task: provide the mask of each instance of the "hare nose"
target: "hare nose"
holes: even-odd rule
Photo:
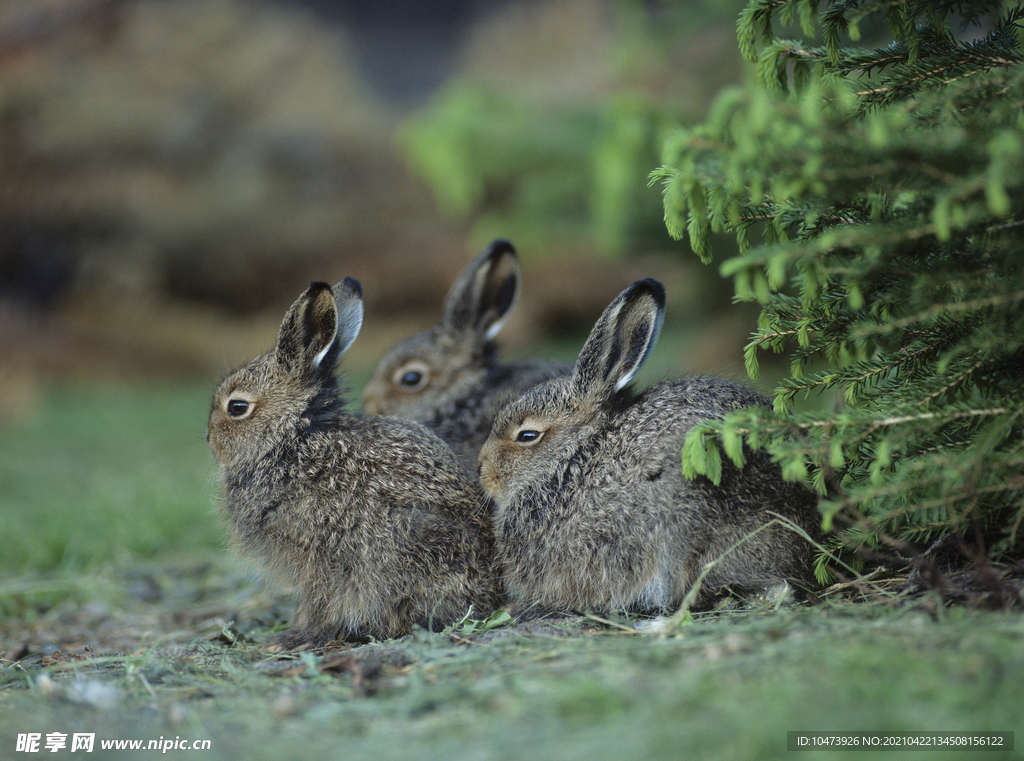
[[[478,468],[478,479],[485,492],[491,497],[496,499],[501,495],[502,491],[500,487],[500,483],[493,462],[486,458],[481,457]]]
[[[377,391],[373,385],[369,385],[364,391],[362,399],[363,412],[370,415],[379,415],[383,414],[382,404]]]

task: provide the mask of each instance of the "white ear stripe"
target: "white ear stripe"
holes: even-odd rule
[[[639,369],[639,366],[637,368],[619,378],[614,385],[614,390],[617,392],[627,385],[633,380]]]
[[[485,339],[489,341],[495,338],[509,318],[511,310],[511,307],[507,313],[502,317],[491,325],[491,327],[485,332]]]
[[[326,347],[322,350],[313,358],[311,366],[315,368],[319,366],[332,347],[334,342],[333,340],[328,343]]]

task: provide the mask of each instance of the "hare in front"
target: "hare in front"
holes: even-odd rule
[[[541,381],[567,374],[571,368],[563,363],[527,359],[505,364],[498,361],[495,339],[517,299],[520,286],[520,269],[516,251],[508,241],[497,240],[465,267],[447,294],[438,324],[396,345],[380,362],[362,397],[363,407],[368,414],[400,416],[420,422],[432,429],[453,447],[467,471],[476,473],[478,453],[490,430],[493,417],[502,404]]]
[[[493,534],[485,498],[477,484],[463,474],[449,446],[416,422],[390,418],[364,418],[346,412],[335,374],[335,365],[361,328],[363,308],[360,284],[350,277],[333,287],[319,282],[311,284],[286,313],[275,347],[228,376],[215,392],[206,437],[222,473],[223,507],[235,547],[296,586],[298,599],[293,626],[264,645],[266,652],[277,652],[316,647],[338,638],[391,638],[409,633],[414,625],[439,628],[460,619],[470,610],[483,615],[500,605],[501,582],[493,566]]]
[[[495,527],[499,561],[515,611],[614,610],[661,613],[677,609],[708,563],[713,563],[700,584],[696,605],[705,607],[727,591],[757,591],[781,582],[808,583],[811,546],[797,534],[773,520],[775,512],[814,534],[819,523],[816,497],[802,486],[784,481],[779,468],[764,451],[747,451],[744,469],[725,461],[720,485],[702,477],[690,481],[681,474],[681,449],[688,430],[702,420],[719,418],[736,409],[770,403],[756,392],[724,380],[704,377],[664,381],[638,393],[629,385],[656,343],[663,319],[665,296],[662,284],[649,279],[631,285],[606,308],[583,347],[571,374],[536,386],[500,410],[479,457],[480,482],[496,504]]]

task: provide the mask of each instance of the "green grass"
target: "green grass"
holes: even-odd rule
[[[17,736],[27,732],[94,732],[97,739],[210,739],[209,759],[582,759],[769,759],[788,756],[786,731],[1016,731],[1024,703],[1024,619],[1020,615],[949,608],[933,597],[703,614],[673,632],[637,631],[593,621],[429,634],[288,660],[265,660],[257,646],[291,617],[290,599],[246,576],[225,549],[216,512],[212,462],[203,438],[209,389],[204,386],[131,388],[53,386],[35,418],[0,438],[0,497],[4,501],[0,593],[6,612],[0,625],[0,693],[0,759],[33,757],[15,752]],[[1015,753],[939,753],[938,758],[1021,758]],[[100,751],[86,757],[153,758],[154,751]],[[871,752],[868,758],[934,758],[936,753]],[[835,758],[837,752],[817,751],[796,758]],[[159,591],[153,598],[138,593],[141,581]],[[177,758],[198,754],[172,749],[162,756]],[[56,647],[68,655],[41,660]],[[48,596],[28,594],[33,588],[50,588]]]
[[[518,759],[659,758],[746,759],[786,756],[786,731],[1015,731],[1024,699],[1024,623],[1018,615],[963,614],[938,622],[916,611],[861,614],[843,609],[799,609],[776,613],[721,616],[700,620],[669,637],[599,628],[587,631],[556,629],[531,635],[513,632],[469,642],[426,633],[394,646],[365,646],[356,650],[365,665],[320,669],[330,662],[313,657],[292,662],[297,673],[274,675],[260,672],[255,651],[212,644],[200,663],[142,654],[107,666],[78,668],[78,679],[115,685],[119,693],[116,710],[71,703],[62,688],[40,687],[40,674],[10,675],[8,687],[0,687],[0,748],[24,731],[89,731],[103,738],[187,737],[212,740],[211,758],[308,758],[312,754],[358,759],[441,758]],[[389,653],[401,652],[400,665],[374,666],[374,652]],[[870,757],[927,758],[898,752]],[[52,676],[61,686],[72,682],[72,676]]]
[[[168,553],[214,548],[222,544],[222,532],[215,513],[214,466],[204,438],[211,387],[198,385],[165,387],[63,385],[47,387],[40,409],[26,420],[0,432],[0,498],[4,519],[0,524],[0,576],[81,571],[108,562],[125,563]]]

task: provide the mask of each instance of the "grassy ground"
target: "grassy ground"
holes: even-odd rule
[[[657,629],[648,622],[580,618],[483,628],[473,622],[446,632],[289,658],[265,659],[257,646],[291,617],[288,594],[265,587],[224,551],[216,512],[213,467],[203,439],[209,387],[65,387],[48,388],[34,417],[0,432],[0,609],[0,759],[32,757],[16,751],[18,734],[32,733],[95,733],[94,757],[145,758],[155,751],[100,750],[101,739],[211,740],[204,758],[489,759],[663,758],[738,759],[785,757],[788,731],[1014,731],[1019,727],[1024,696],[1024,621],[1019,614],[950,608],[936,597],[876,594],[871,602],[833,595],[821,605],[708,613],[678,627]],[[931,758],[935,752],[904,751],[888,754],[900,759]],[[1015,752],[966,754],[978,758],[1022,757]],[[183,757],[191,752],[174,748],[161,755]],[[813,751],[808,758],[833,757],[835,752]]]

